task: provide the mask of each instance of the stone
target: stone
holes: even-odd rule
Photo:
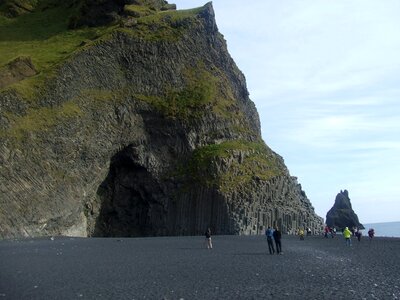
[[[3,67],[0,68],[0,89],[29,77],[36,75],[38,73],[30,57],[18,57]]]
[[[36,1],[18,0],[2,0],[4,1],[0,1],[0,4],[4,6],[5,14],[7,16],[13,18],[20,16],[24,14],[30,13],[34,10],[36,5]]]
[[[134,18],[128,18],[130,17],[126,18],[122,21],[121,26],[122,27],[127,27],[125,28],[134,27],[136,24],[137,26],[137,20]]]
[[[345,227],[352,228],[356,227],[360,229],[364,229],[364,227],[359,221],[357,214],[353,211],[348,192],[349,191],[345,190],[337,194],[334,205],[328,212],[326,216],[326,224],[330,227],[334,227],[340,230],[344,229]]]

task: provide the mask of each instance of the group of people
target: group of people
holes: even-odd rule
[[[281,242],[281,238],[282,234],[277,227],[274,228],[268,227],[265,232],[267,238],[269,253],[272,254],[283,254],[282,249]],[[360,242],[362,234],[359,229],[355,230],[350,230],[347,226],[343,231],[343,235],[346,241],[346,245],[350,246],[352,245],[351,236],[354,235],[356,236],[359,242]],[[207,249],[212,249],[211,230],[209,227],[205,232],[206,244]],[[324,231],[324,235],[327,239],[329,233],[333,238],[336,234],[336,229],[326,226]],[[375,233],[373,228],[369,228],[368,234],[370,241],[374,237]],[[304,238],[304,232],[301,228],[298,232],[301,240],[305,239]],[[309,232],[307,229],[307,234]],[[275,242],[275,247],[273,246]]]
[[[346,243],[346,245],[350,246],[352,245],[351,238],[352,235],[356,236],[359,242],[361,241],[362,232],[361,232],[359,228],[355,230],[351,230],[347,227],[346,226],[343,232],[343,235],[345,239]],[[370,228],[368,232],[368,236],[370,241],[371,241],[375,234],[375,232],[373,228]]]
[[[269,251],[270,254],[274,254],[275,252],[274,241],[275,243],[276,249],[276,253],[279,254],[283,254],[282,250],[281,241],[281,237],[282,235],[278,228],[276,226],[274,229],[270,227],[268,227],[265,233],[267,239]]]
[[[265,233],[267,239],[269,251],[270,254],[274,254],[275,252],[278,254],[283,254],[282,250],[281,241],[281,237],[282,235],[280,231],[277,227],[273,229],[270,227],[268,227]],[[209,228],[208,228],[205,233],[205,240],[206,248],[208,249],[212,249],[211,229]],[[275,243],[275,248],[274,245],[274,241]]]
[[[324,237],[326,238],[330,237],[334,238],[336,235],[336,228],[332,227],[334,228],[327,226],[325,226],[324,231]]]

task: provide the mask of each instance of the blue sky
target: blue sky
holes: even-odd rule
[[[263,138],[270,147],[284,158],[291,174],[297,177],[318,215],[325,218],[339,191],[347,188],[354,209],[362,223],[400,221],[400,17],[400,1],[396,0],[337,0],[333,1],[311,0],[288,0],[284,1],[266,0],[214,0],[213,4],[219,30],[227,41],[229,51],[239,68],[245,75],[251,99],[255,102],[260,116]],[[204,5],[207,1],[189,0],[174,0],[180,10]]]

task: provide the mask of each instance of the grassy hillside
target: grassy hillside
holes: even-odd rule
[[[71,21],[81,14],[79,1],[69,0],[60,3],[54,0],[6,0],[11,2],[22,1],[30,7],[30,11],[25,11],[21,15],[12,17],[8,14],[6,5],[0,6],[0,68],[18,57],[30,57],[39,75],[33,76],[7,87],[16,90],[26,101],[34,102],[36,93],[42,89],[46,80],[51,77],[62,63],[77,52],[101,40],[107,39],[113,31],[121,31],[141,40],[152,42],[162,40],[173,41],[178,39],[187,30],[197,25],[200,21],[197,17],[203,8],[178,11],[173,10],[161,11],[154,10],[138,5],[125,5],[124,12],[130,11],[124,15],[120,23],[99,27],[85,27],[74,29],[70,29]],[[167,117],[185,120],[201,117],[205,111],[210,111],[226,119],[234,118],[242,121],[244,117],[237,106],[229,80],[222,70],[215,68],[212,72],[206,69],[203,62],[198,62],[197,67],[188,68],[184,71],[185,83],[182,89],[166,85],[164,89],[164,94],[146,95],[132,95],[138,100],[147,102]],[[6,132],[0,132],[0,136],[8,136],[20,139],[24,132],[41,130],[51,126],[61,120],[60,116],[71,116],[80,110],[76,108],[65,114],[63,108],[54,108],[50,111],[41,109],[34,106],[26,116],[20,116],[9,113],[6,118],[12,123],[12,129]],[[136,25],[127,27],[123,23],[132,18],[133,13]],[[236,131],[248,131],[242,124],[237,126]]]
[[[30,98],[31,94],[47,77],[51,76],[56,67],[78,49],[91,42],[113,29],[112,27],[88,28],[73,30],[68,29],[69,18],[76,13],[76,7],[67,4],[69,1],[54,5],[54,1],[44,0],[37,4],[33,11],[13,18],[7,16],[3,5],[0,15],[0,66],[3,66],[14,59],[20,56],[26,56],[31,57],[32,61],[39,73],[39,75],[25,80],[17,84],[17,88],[26,98]]]
[[[155,40],[177,38],[176,34],[185,29],[185,24],[190,24],[181,21],[196,12],[196,10],[178,11],[152,11],[152,16],[147,13],[136,17],[136,25],[134,29],[119,27],[122,23],[99,27],[86,27],[75,29],[69,29],[70,21],[79,14],[79,1],[32,0],[26,1],[18,0],[26,4],[31,9],[18,16],[11,17],[7,5],[9,1],[5,1],[0,7],[0,68],[20,56],[30,57],[40,75],[38,75],[13,85],[26,99],[32,99],[35,91],[43,85],[43,81],[52,75],[57,67],[75,52],[90,45],[100,38],[116,30],[122,30],[140,38]],[[132,5],[125,8],[127,10],[139,9]]]

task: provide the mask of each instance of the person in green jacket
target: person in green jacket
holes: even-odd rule
[[[343,235],[346,241],[346,245],[350,246],[352,245],[351,238],[352,233],[351,232],[348,227],[346,227],[343,232]]]

